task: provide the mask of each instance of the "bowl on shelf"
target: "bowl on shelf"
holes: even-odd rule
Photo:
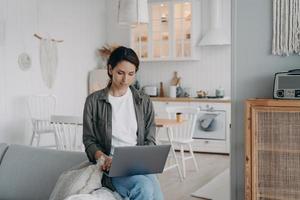
[[[197,93],[197,97],[200,98],[206,98],[208,93],[209,92],[207,92],[203,90],[200,90],[195,93]]]

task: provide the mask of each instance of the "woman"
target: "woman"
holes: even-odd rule
[[[89,160],[94,163],[101,159],[105,161],[100,170],[109,170],[112,162],[114,147],[119,146],[155,145],[155,133],[154,112],[152,104],[149,97],[141,93],[131,86],[135,79],[135,76],[139,66],[139,60],[136,54],[132,49],[124,47],[119,47],[111,53],[107,63],[108,74],[110,81],[107,87],[88,96],[85,103],[83,129],[83,141]],[[136,200],[161,200],[163,198],[159,183],[155,175],[139,175],[124,177],[120,177],[110,178],[104,174],[102,178],[102,184],[114,191],[115,190],[125,198]]]

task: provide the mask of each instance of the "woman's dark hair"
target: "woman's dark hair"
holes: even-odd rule
[[[121,46],[112,51],[112,52],[107,62],[107,72],[110,79],[108,86],[110,86],[112,82],[112,76],[113,75],[109,74],[109,67],[110,65],[113,70],[117,65],[118,63],[123,61],[127,61],[131,63],[135,66],[136,70],[134,71],[137,72],[139,68],[139,59],[137,55],[134,51],[133,49],[122,46]]]

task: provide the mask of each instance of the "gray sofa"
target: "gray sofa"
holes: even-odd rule
[[[0,200],[45,200],[49,199],[51,193],[61,173],[87,160],[85,153],[77,152],[70,152],[44,149],[20,145],[9,145],[4,143],[0,143]]]

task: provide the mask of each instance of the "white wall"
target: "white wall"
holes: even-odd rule
[[[233,81],[232,86],[233,90],[232,135],[231,140],[232,144],[231,153],[231,170],[232,174],[231,179],[233,185],[232,190],[232,200],[240,200],[244,199],[244,139],[244,111],[244,103],[247,98],[272,98],[272,90],[274,73],[281,71],[285,71],[296,68],[300,68],[300,56],[279,57],[271,55],[272,31],[272,0],[233,0],[234,22],[234,31],[233,38],[234,44],[233,55]]]
[[[140,66],[140,70],[138,73],[138,79],[141,83],[141,85],[154,85],[159,86],[159,82],[163,81],[165,88],[165,93],[168,93],[167,89],[174,72],[174,71],[178,71],[179,75],[182,79],[182,87],[187,87],[191,88],[192,95],[195,96],[197,90],[207,90],[211,96],[215,94],[215,89],[221,86],[225,89],[226,97],[231,95],[230,81],[231,67],[231,46],[210,46],[208,47],[196,47],[197,55],[200,59],[199,61],[187,61],[175,62],[171,61],[163,62],[142,62]],[[116,10],[117,4],[117,0],[111,0],[108,4],[108,12],[107,12],[109,20],[108,33],[108,43],[116,42],[122,45],[129,45],[130,32],[128,27],[116,24],[117,20]],[[199,26],[201,26],[202,34],[196,37],[200,39],[210,26],[209,21],[209,0],[203,0],[202,16],[206,16],[201,23],[199,19]],[[231,19],[231,9],[230,0],[222,0],[223,23],[230,35]]]
[[[0,45],[0,142],[28,144],[31,135],[30,131],[30,125],[26,108],[25,97],[31,94],[50,93],[57,96],[57,114],[63,114],[82,115],[83,106],[87,93],[87,83],[88,71],[96,67],[98,60],[95,50],[103,45],[106,40],[106,4],[105,0],[63,0],[0,0],[0,20],[4,18],[5,24],[5,38],[4,45]],[[52,89],[48,89],[44,84],[41,77],[41,72],[39,62],[39,40],[32,36],[36,32],[43,36],[49,34],[54,38],[61,39],[65,41],[58,44],[58,67],[56,80]],[[24,51],[30,55],[32,60],[32,67],[27,71],[22,71],[17,64],[17,56]]]

